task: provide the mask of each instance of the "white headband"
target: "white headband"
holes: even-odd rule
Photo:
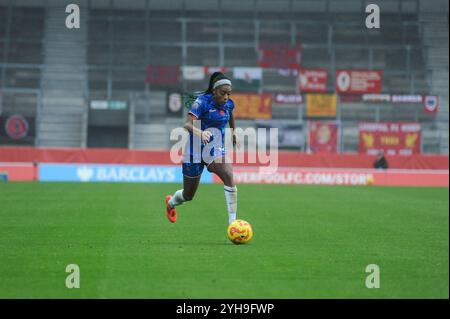
[[[222,79],[214,83],[213,88],[214,89],[220,86],[225,85],[230,85],[230,86],[232,85],[230,80],[226,79]]]

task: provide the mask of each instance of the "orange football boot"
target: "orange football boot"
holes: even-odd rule
[[[166,214],[170,222],[172,223],[176,222],[177,218],[177,214],[175,209],[174,207],[172,208],[169,204],[169,202],[172,196],[171,195],[167,195],[166,198]]]

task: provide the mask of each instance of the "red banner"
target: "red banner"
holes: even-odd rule
[[[327,69],[301,69],[299,75],[299,88],[300,92],[327,92],[327,86],[328,74]]]
[[[313,122],[309,122],[309,148],[311,152],[316,153],[320,152],[335,153],[337,152],[338,142],[339,129],[337,123],[331,122],[325,122],[315,121]]]
[[[111,164],[132,164],[155,165],[170,165],[174,164],[170,156],[170,152],[166,150],[134,150],[114,148],[45,148],[23,147],[0,147],[0,165],[9,162],[20,163],[24,162],[47,163],[78,163]],[[326,153],[306,154],[302,152],[284,151],[278,151],[278,165],[286,167],[345,168],[372,168],[376,156],[356,153]],[[390,169],[449,170],[449,155],[425,155],[414,154],[410,156],[389,156],[388,160]],[[266,160],[262,161],[257,155],[250,152],[244,152],[244,157],[248,160],[242,165],[260,167],[268,164]],[[257,159],[257,163],[248,163],[250,156]],[[238,151],[233,154],[241,153]]]
[[[418,186],[449,187],[449,170],[444,170],[435,171],[427,170],[384,170],[382,171],[370,169],[338,169],[316,168],[279,167],[276,172],[269,174],[265,174],[259,171],[258,167],[233,167],[233,178],[237,184],[296,184],[319,185],[337,185],[370,186],[374,185],[393,186]],[[214,183],[222,183],[219,177],[213,174],[213,179]]]
[[[302,48],[298,45],[276,44],[262,44],[259,48],[259,54],[258,63],[260,67],[267,68],[275,68],[294,69],[298,69],[301,64],[301,54]]]
[[[375,122],[371,123],[366,122],[364,123],[359,123],[359,152],[371,155],[376,155],[382,150],[388,155],[410,155],[420,153],[421,131],[421,127],[420,123],[398,123],[394,122],[376,123]]]
[[[30,181],[37,180],[37,170],[36,166],[32,163],[0,163],[0,174],[6,174],[8,181]]]
[[[146,82],[153,84],[177,84],[179,81],[180,72],[178,66],[148,66],[146,70]]]
[[[339,93],[361,94],[368,93],[380,93],[382,88],[382,77],[383,71],[361,70],[337,70],[335,76],[335,84],[336,92]]]

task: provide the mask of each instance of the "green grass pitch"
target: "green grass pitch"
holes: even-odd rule
[[[164,212],[164,196],[181,187],[176,184],[0,183],[0,298],[449,298],[449,203],[448,188],[350,187],[267,185],[239,185],[238,217],[249,221],[254,227],[254,239],[250,245],[233,245],[226,237],[227,216],[222,185],[201,185],[194,201],[178,207],[179,220],[174,224],[169,223]],[[368,289],[365,285],[366,276],[365,267],[374,263],[380,267],[380,289]],[[80,289],[67,289],[65,266],[76,263],[80,268]]]

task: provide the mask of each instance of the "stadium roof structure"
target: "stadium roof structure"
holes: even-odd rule
[[[87,4],[93,8],[107,8],[111,7],[119,9],[142,9],[176,11],[209,11],[221,14],[221,10],[241,12],[249,11],[254,13],[261,12],[273,13],[280,12],[289,12],[293,13],[306,12],[360,12],[362,8],[369,3],[365,0],[341,0],[337,1],[329,0],[258,0],[172,0],[135,0],[131,1],[125,0],[80,0],[76,3],[80,5]],[[423,12],[448,12],[448,1],[444,0],[382,0],[376,2],[384,12],[418,12],[419,10]],[[7,5],[10,3],[16,6],[30,6],[34,7],[43,6],[59,6],[73,2],[68,0],[16,0],[12,1],[8,0],[0,0],[0,5]]]

